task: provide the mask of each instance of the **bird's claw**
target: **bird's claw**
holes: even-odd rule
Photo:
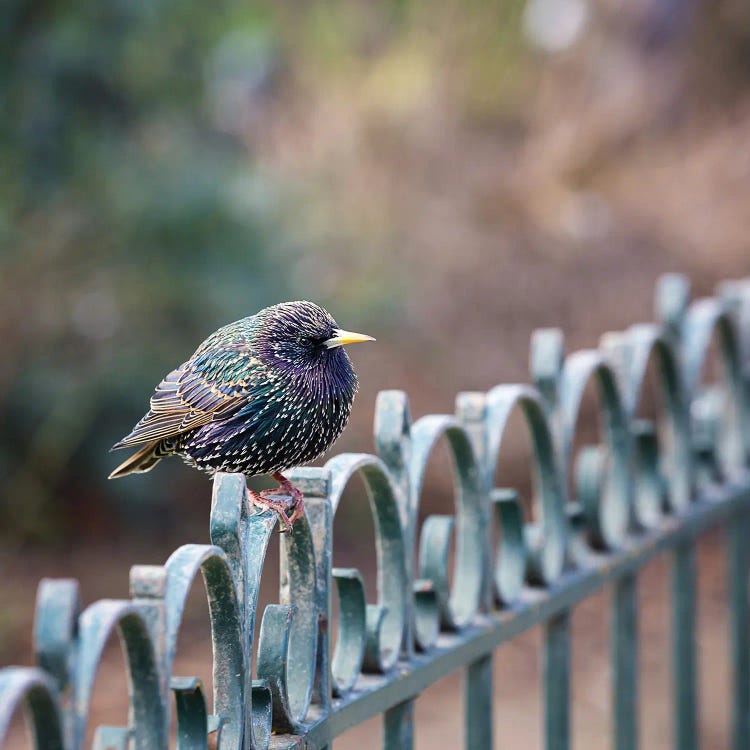
[[[288,480],[284,475],[279,472],[273,472],[272,477],[279,483],[279,487],[263,490],[260,494],[265,498],[280,495],[291,497],[292,501],[285,510],[292,509],[292,516],[285,516],[286,520],[286,524],[282,523],[282,532],[291,531],[294,524],[304,513],[304,494]]]
[[[248,488],[248,498],[251,505],[261,510],[268,510],[273,511],[277,515],[280,525],[280,529],[281,533],[291,532],[295,520],[299,517],[298,510],[294,503],[291,504],[283,501],[272,500],[271,497],[281,493],[265,490],[257,494]],[[294,508],[291,518],[287,513],[290,508]]]
[[[288,533],[292,531],[294,523],[304,514],[304,497],[302,492],[291,484],[288,480],[284,480],[279,487],[267,489],[257,493],[248,489],[250,504],[262,510],[271,510],[276,513],[279,520],[281,533]],[[292,502],[272,499],[279,496],[290,497]],[[287,514],[291,510],[291,515]]]
[[[303,505],[302,501],[298,503],[295,503],[293,513],[289,518],[290,530],[296,521],[304,515]]]

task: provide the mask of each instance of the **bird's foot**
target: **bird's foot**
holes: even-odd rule
[[[281,494],[278,490],[274,492],[270,492],[267,490],[257,493],[248,488],[247,491],[249,504],[261,510],[269,510],[275,512],[278,518],[282,532],[286,532],[291,531],[295,518],[296,509],[294,505],[281,500],[274,500],[270,498],[275,494],[277,495]],[[291,517],[288,515],[288,511],[294,507],[294,511]]]
[[[255,493],[248,489],[251,504],[262,509],[274,511],[278,515],[282,533],[291,531],[294,524],[304,513],[304,497],[302,492],[298,489],[287,479],[277,472],[272,475],[275,480],[279,482],[279,487],[264,490],[259,493]],[[273,499],[280,496],[291,497],[291,502]]]
[[[266,496],[272,496],[281,494],[292,497],[292,502],[290,506],[292,513],[289,519],[290,527],[304,514],[304,495],[298,488],[293,485],[291,481],[278,472],[274,472],[271,477],[279,483],[279,487],[268,490],[264,490],[260,494]]]

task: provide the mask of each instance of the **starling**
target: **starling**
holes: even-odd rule
[[[139,450],[113,471],[109,479],[148,471],[163,458],[177,454],[187,463],[208,473],[234,472],[252,476],[269,474],[279,483],[279,487],[257,493],[247,490],[252,505],[277,512],[284,530],[288,530],[302,514],[303,494],[282,475],[283,470],[313,461],[328,450],[341,433],[348,421],[358,382],[344,344],[375,340],[370,336],[342,330],[328,312],[312,302],[300,301],[277,304],[216,330],[198,348],[191,358],[164,378],[151,398],[149,411],[112,450],[139,446]],[[275,498],[281,495],[292,496],[291,506]]]

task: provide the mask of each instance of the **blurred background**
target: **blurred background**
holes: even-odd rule
[[[414,415],[452,411],[456,392],[527,380],[528,338],[537,326],[561,326],[570,349],[596,345],[600,333],[652,318],[653,281],[665,270],[686,272],[697,295],[709,293],[719,279],[748,274],[750,175],[750,7],[745,0],[427,0],[271,2],[257,1],[4,0],[0,13],[0,436],[0,663],[29,663],[34,590],[40,575],[74,575],[82,580],[84,601],[126,595],[129,564],[162,562],[178,543],[206,541],[211,487],[206,478],[173,460],[144,475],[108,483],[106,476],[122,457],[107,451],[143,413],[153,386],[215,328],[282,299],[310,298],[326,306],[343,326],[375,335],[379,343],[352,352],[362,385],[351,424],[335,450],[372,451],[371,424],[376,393],[387,387],[407,390]],[[725,626],[722,540],[717,536],[701,549],[702,731],[706,748],[727,747]],[[604,600],[585,604],[577,615],[574,730],[580,747],[602,747],[610,724]],[[646,571],[643,587],[643,746],[661,749],[669,744],[666,567],[659,561]],[[538,634],[533,632],[497,653],[498,738],[529,748],[539,743]],[[440,683],[418,704],[418,748],[459,746],[458,678]],[[336,526],[337,564],[373,565],[362,539],[372,538],[365,503],[353,497]],[[186,627],[185,666],[211,679],[207,619],[196,594],[194,627]],[[530,450],[519,419],[519,438],[502,460],[503,484],[527,490]],[[447,512],[451,506],[450,480],[439,450],[429,475],[422,510]],[[105,723],[122,722],[125,682],[98,706]],[[370,722],[336,746],[376,746],[378,724]],[[122,669],[114,653],[110,686]],[[580,428],[597,434],[593,417]]]

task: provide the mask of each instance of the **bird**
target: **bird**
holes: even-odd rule
[[[218,329],[204,340],[189,359],[164,377],[151,397],[149,410],[129,433],[110,449],[139,448],[111,473],[109,479],[147,472],[167,456],[179,456],[188,464],[213,476],[216,472],[241,473],[247,476],[270,475],[280,486],[257,493],[247,488],[250,505],[277,513],[282,531],[289,531],[303,514],[304,500],[302,493],[283,475],[288,469],[314,461],[330,448],[346,427],[359,384],[345,345],[376,340],[369,335],[343,330],[323,307],[305,300],[278,303]]]

